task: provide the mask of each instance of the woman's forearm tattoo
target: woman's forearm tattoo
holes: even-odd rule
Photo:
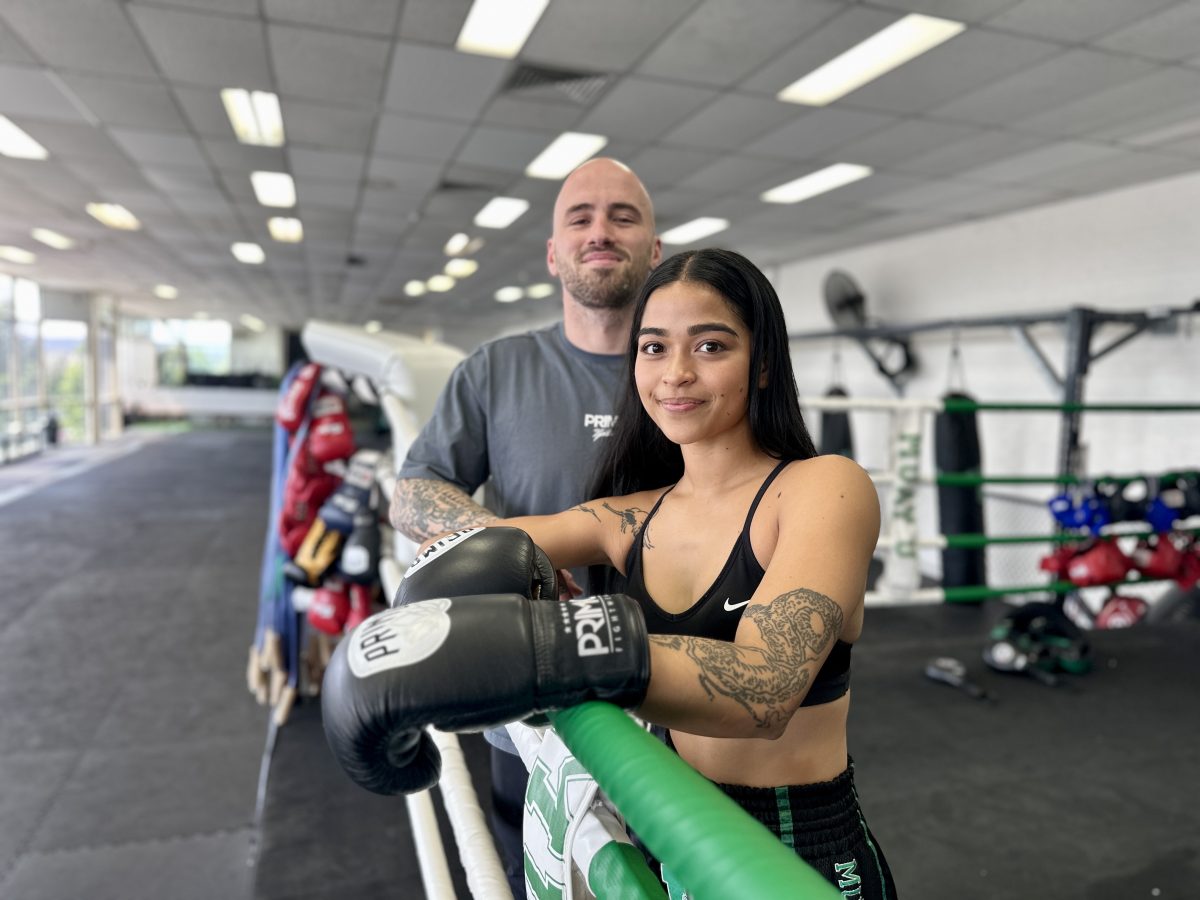
[[[586,513],[590,515],[599,523],[600,519],[595,510],[590,507],[583,504],[579,504],[571,509]]]
[[[765,647],[747,647],[724,641],[676,635],[656,635],[651,637],[652,643],[685,653],[697,666],[699,684],[713,701],[719,695],[727,697],[746,709],[759,728],[768,729],[787,722],[796,699],[807,690],[815,672],[815,663],[841,632],[843,620],[841,608],[828,596],[806,589],[798,589],[781,595],[768,603],[750,610],[746,614],[760,630]]]

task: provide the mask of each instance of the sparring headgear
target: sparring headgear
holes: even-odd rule
[[[1028,674],[1047,684],[1055,684],[1055,673],[1060,671],[1081,675],[1091,669],[1090,647],[1083,633],[1055,604],[1035,602],[1014,609],[997,622],[991,630],[983,655],[984,663],[998,671]]]

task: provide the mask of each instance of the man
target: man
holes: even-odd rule
[[[582,164],[565,179],[555,203],[551,236],[547,241],[547,267],[562,283],[563,322],[482,345],[456,368],[440,396],[432,418],[415,441],[399,473],[390,513],[395,528],[418,543],[444,532],[487,523],[502,517],[557,512],[586,500],[585,492],[613,423],[615,399],[622,372],[635,296],[662,254],[651,202],[645,187],[625,164],[603,157]],[[485,734],[492,745],[493,821],[515,897],[525,897],[520,822],[527,774],[505,730],[499,729]],[[479,505],[470,496],[488,481],[488,507]],[[569,593],[580,594],[576,575],[559,574]]]

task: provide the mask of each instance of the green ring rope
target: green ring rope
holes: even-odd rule
[[[1155,404],[1120,403],[1060,403],[1038,402],[980,402],[950,398],[942,402],[943,411],[949,413],[964,413],[980,411],[1036,412],[1133,412],[1138,413],[1161,412],[1176,412],[1189,413],[1200,412],[1200,405],[1179,403]]]
[[[840,900],[842,894],[712,784],[610,703],[590,702],[549,715],[552,723],[568,747],[602,787],[647,847],[688,887],[689,895],[697,900],[776,900],[783,897],[803,897],[809,900]]]
[[[1014,484],[1029,485],[1052,484],[1064,485],[1091,484],[1101,482],[1119,484],[1127,484],[1138,480],[1154,478],[1161,482],[1172,482],[1182,477],[1196,476],[1197,472],[1193,470],[1183,470],[1175,472],[1168,472],[1161,475],[1084,476],[1064,475],[1023,476],[1019,475],[990,475],[968,472],[939,472],[934,480],[938,486],[961,487],[970,487],[991,484]]]

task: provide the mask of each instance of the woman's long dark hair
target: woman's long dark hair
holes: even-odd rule
[[[591,498],[621,495],[676,483],[684,472],[680,446],[668,440],[646,412],[638,394],[633,372],[639,345],[638,335],[648,300],[656,290],[677,282],[703,284],[718,292],[750,332],[752,341],[748,390],[748,419],[753,437],[761,449],[776,459],[808,459],[818,454],[801,414],[782,307],[774,288],[759,269],[745,257],[733,251],[711,248],[681,252],[667,259],[652,271],[636,300],[627,351],[623,388],[617,404],[617,420],[598,472],[587,495]],[[767,384],[760,389],[757,372],[767,372]]]

